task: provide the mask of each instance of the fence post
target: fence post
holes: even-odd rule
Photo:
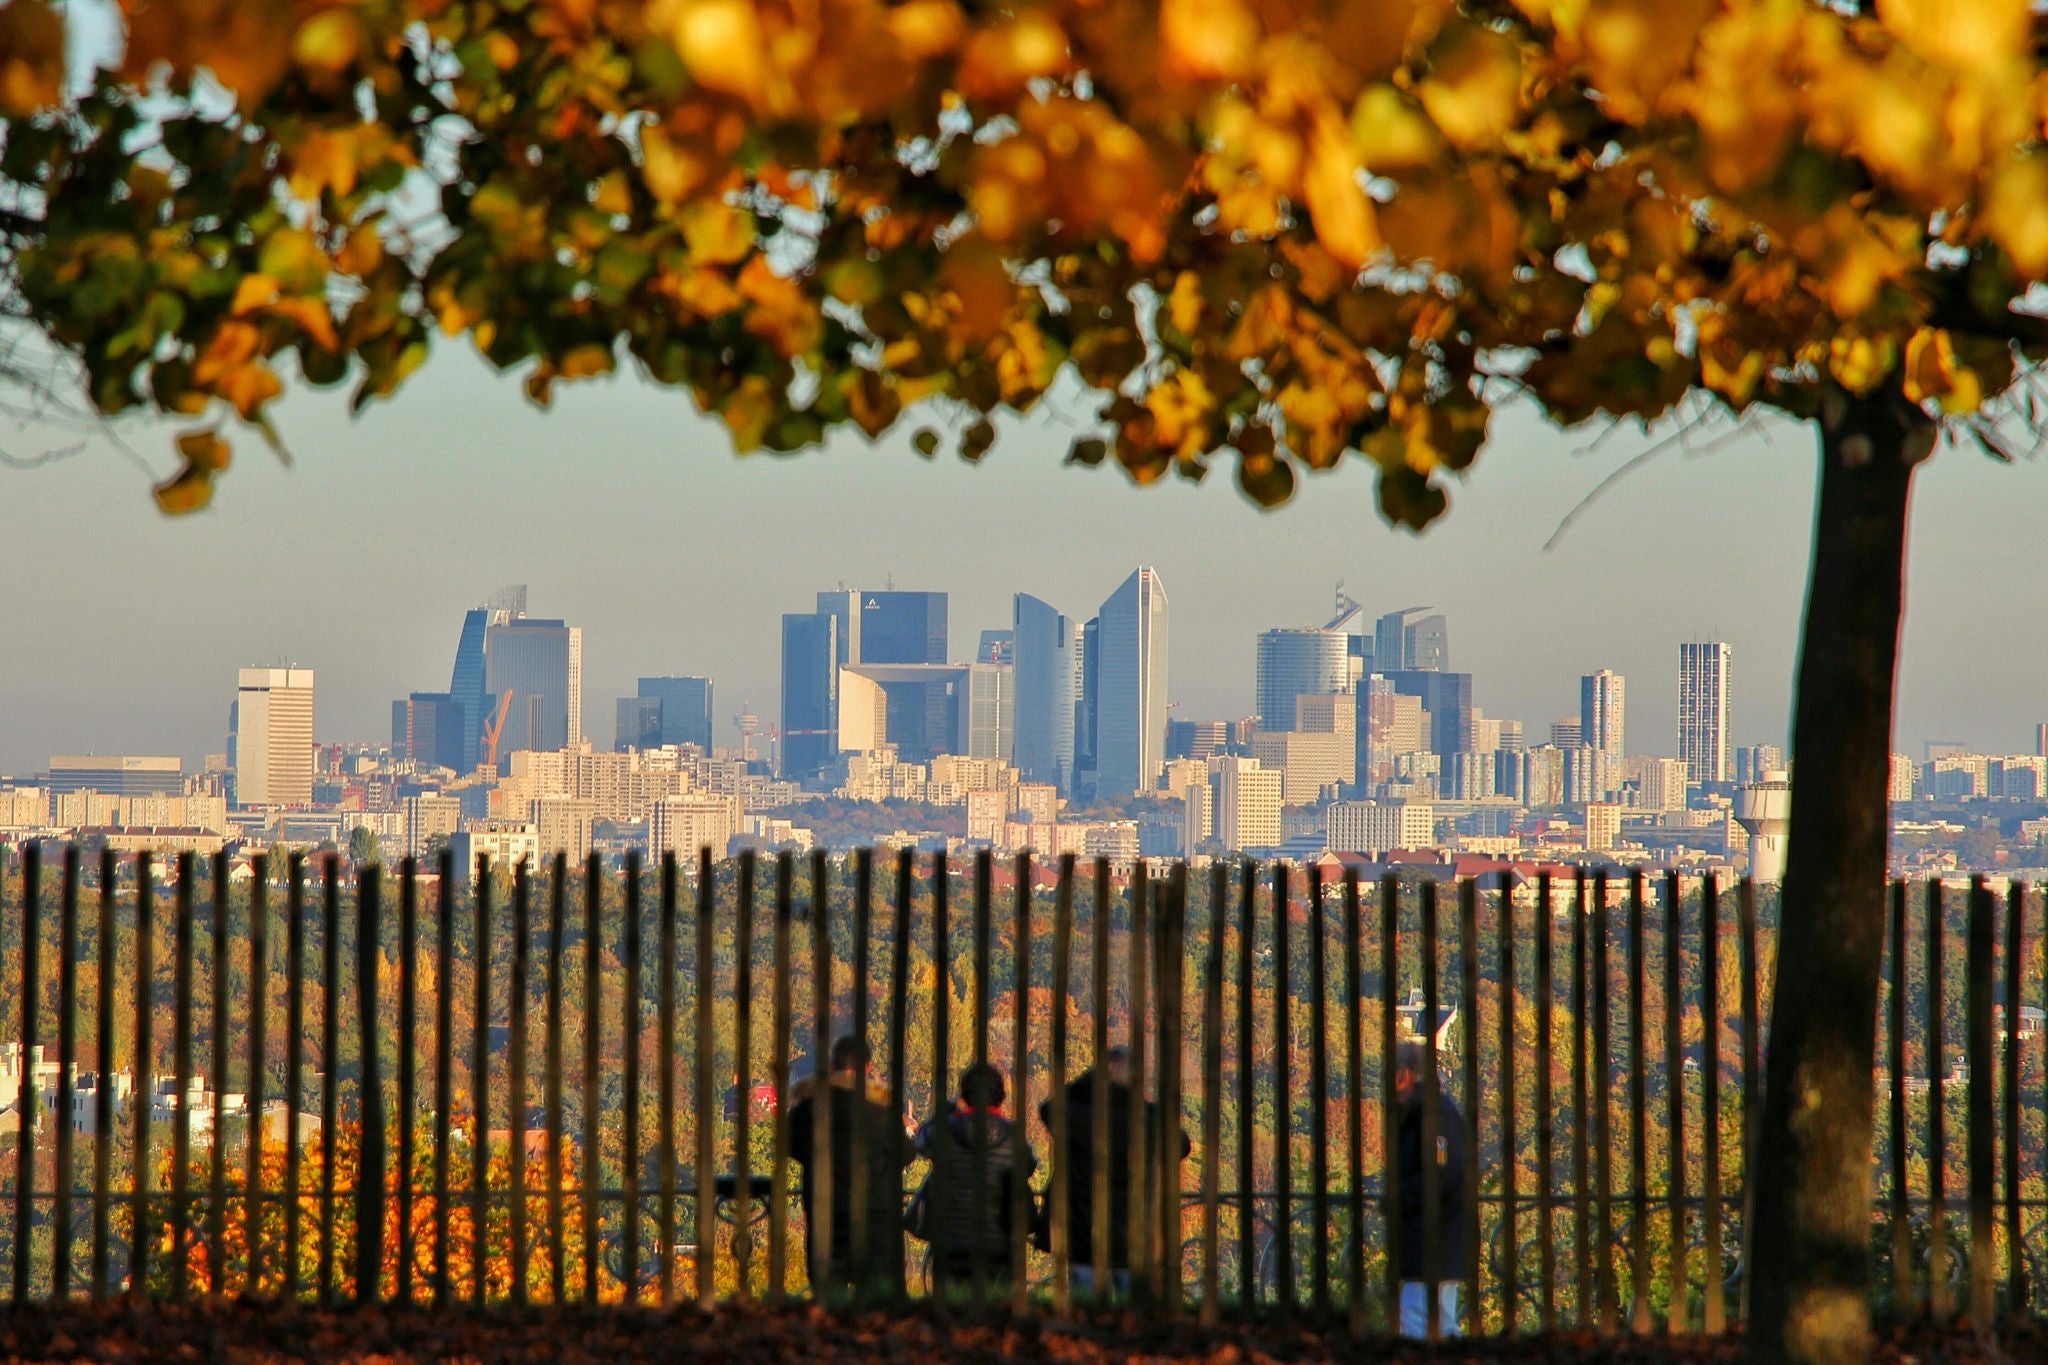
[[[1927,943],[1926,950],[1927,1004],[1925,1056],[1928,1073],[1930,1250],[1929,1255],[1929,1311],[1936,1322],[1945,1322],[1954,1309],[1948,1290],[1948,1244],[1945,1203],[1946,1165],[1946,1140],[1943,982],[1945,949],[1944,899],[1939,878],[1930,878],[1926,887]]]
[[[1483,1331],[1479,1202],[1480,1188],[1480,1055],[1482,1034],[1479,1014],[1478,889],[1476,879],[1468,878],[1459,883],[1460,1005],[1462,1024],[1464,1153],[1462,1178],[1466,1253],[1460,1276],[1465,1281],[1469,1332],[1476,1336]]]
[[[1398,1137],[1398,1113],[1395,1083],[1395,1057],[1397,1044],[1398,952],[1398,918],[1399,884],[1393,872],[1386,873],[1380,886],[1382,1016],[1381,1023],[1380,1090],[1383,1168],[1382,1213],[1387,1255],[1385,1273],[1386,1320],[1390,1328],[1398,1328],[1402,1279],[1400,1263],[1400,1199],[1401,1164]]]
[[[1540,1321],[1543,1332],[1553,1332],[1557,1325],[1555,1294],[1557,1269],[1554,1239],[1555,1186],[1554,1139],[1555,1114],[1552,1093],[1554,1058],[1552,1037],[1555,1002],[1554,952],[1554,921],[1551,873],[1539,872],[1538,899],[1534,928],[1535,977],[1530,991],[1536,1005],[1535,1047],[1532,1063],[1535,1072],[1537,1213],[1540,1286]]]
[[[1969,1214],[1971,1243],[1969,1276],[1971,1322],[1980,1330],[1989,1331],[1994,1319],[1994,1164],[1996,1159],[1993,1101],[1994,1064],[1992,1010],[1995,904],[1981,874],[1972,878],[1968,926],[1966,1008],[1968,1081],[1967,1085]]]
[[[2008,888],[2004,982],[2003,1089],[2003,1166],[2007,1263],[2006,1268],[2007,1312],[2016,1314],[2028,1300],[2021,1250],[2020,1185],[2022,1158],[2020,1119],[2020,1036],[2024,995],[2025,885],[2015,879]]]
[[[117,864],[113,850],[103,848],[100,863],[99,967],[97,992],[96,1065],[101,1081],[96,1094],[91,1292],[93,1299],[104,1299],[109,1291],[109,1247],[114,1121],[115,1021],[114,1008],[117,965]],[[138,996],[137,1009],[147,1002]]]
[[[1312,1256],[1311,1297],[1313,1311],[1319,1324],[1327,1319],[1330,1309],[1329,1261],[1328,1248],[1331,1235],[1328,1192],[1329,1180],[1327,1029],[1326,922],[1321,867],[1312,863],[1308,869],[1309,901],[1310,1038],[1310,1126],[1313,1233],[1310,1242]]]
[[[1629,919],[1629,1002],[1631,1147],[1633,1223],[1631,1255],[1632,1329],[1638,1335],[1647,1335],[1652,1328],[1647,1283],[1650,1266],[1648,1238],[1647,1129],[1645,1009],[1644,872],[1639,868],[1631,869]]]
[[[1592,1210],[1589,1202],[1591,1153],[1587,1133],[1590,1098],[1587,1001],[1588,944],[1587,939],[1587,869],[1583,866],[1574,869],[1571,984],[1569,995],[1572,1026],[1572,1120],[1574,1309],[1575,1325],[1582,1330],[1592,1325],[1593,1251],[1590,1228]]]
[[[1611,930],[1609,915],[1609,881],[1604,868],[1596,873],[1591,933],[1593,962],[1592,1023],[1598,1068],[1598,1090],[1594,1121],[1596,1200],[1599,1247],[1595,1288],[1597,1328],[1603,1336],[1616,1331],[1616,1297],[1613,1216],[1613,1041],[1611,1024],[1609,954]]]
[[[1365,1331],[1365,1208],[1363,1127],[1365,1116],[1363,1053],[1363,952],[1360,892],[1356,867],[1346,867],[1344,879],[1343,936],[1345,959],[1347,1132],[1349,1145],[1349,1252],[1347,1268],[1347,1305],[1350,1331],[1356,1337]]]
[[[490,864],[487,857],[476,858],[472,904],[474,920],[471,1079],[474,1140],[471,1146],[472,1300],[479,1307],[489,1299],[487,1274],[489,1195],[489,1039],[491,951],[491,901]],[[332,1104],[325,1128],[331,1130]]]
[[[1504,1249],[1502,1273],[1502,1333],[1511,1335],[1518,1330],[1521,1280],[1517,1195],[1519,1155],[1517,1125],[1515,997],[1516,989],[1514,874],[1505,870],[1499,874],[1499,918],[1497,935],[1499,958],[1499,1070],[1502,1190],[1501,1234]]]
[[[1665,994],[1664,1025],[1667,1113],[1667,1193],[1671,1230],[1668,1248],[1670,1297],[1667,1308],[1667,1330],[1676,1336],[1690,1329],[1686,1212],[1685,1126],[1686,1090],[1683,1047],[1683,883],[1675,869],[1666,874],[1664,932],[1665,962]]]
[[[602,1179],[599,1072],[602,1064],[602,880],[599,856],[593,851],[585,861],[584,878],[585,905],[583,986],[585,1015],[584,1025],[582,1207],[586,1270],[583,1298],[587,1306],[600,1302],[602,1258],[599,1253],[600,1206]],[[522,1128],[525,1122],[524,1096],[518,1097],[520,1112],[514,1116],[513,1127]],[[514,1132],[514,1141],[523,1141],[523,1134]]]
[[[709,1312],[716,1304],[715,1123],[711,1089],[715,1067],[714,1011],[717,975],[714,948],[715,889],[711,851],[706,847],[699,849],[696,944],[691,981],[695,992],[694,1063],[691,1088],[694,1111],[696,1294],[699,1309]],[[829,942],[824,905],[824,853],[820,849],[813,858],[814,973],[819,1004],[818,1057],[818,1154],[813,1163],[813,1180],[823,1194],[814,1194],[813,1209],[821,1198],[825,1216],[812,1222],[814,1296],[822,1302],[831,1237],[829,1115],[829,1069],[825,1061],[829,1020]]]
[[[1031,862],[1029,852],[1017,854],[1014,864],[1013,1017],[1012,1078],[1015,1153],[1020,1155],[1029,1151],[1028,1133],[1030,1086],[1029,1007],[1031,940]],[[1011,1178],[1012,1310],[1021,1317],[1028,1309],[1029,1279],[1027,1275],[1033,1200],[1027,1171],[1015,1165]]]
[[[188,1296],[190,1285],[189,1225],[191,1212],[188,1194],[192,1111],[190,1082],[192,1078],[192,1014],[194,855],[180,854],[176,895],[176,929],[174,943],[174,1102],[173,1163],[170,1188],[171,1214],[172,1295],[181,1300]],[[24,993],[32,1002],[36,994],[31,988]],[[24,1127],[34,1131],[25,1111]],[[25,1101],[34,1087],[24,1087]]]
[[[1290,914],[1291,880],[1286,863],[1277,861],[1272,870],[1274,992],[1273,1035],[1275,1146],[1275,1254],[1278,1315],[1284,1323],[1294,1310],[1292,1147],[1291,1112],[1294,1092],[1291,1071],[1291,1023]]]

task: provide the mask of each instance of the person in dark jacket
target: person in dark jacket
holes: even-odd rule
[[[1117,1047],[1106,1053],[1103,1066],[1107,1074],[1109,1209],[1109,1243],[1102,1257],[1094,1246],[1095,1136],[1095,1072],[1091,1069],[1072,1080],[1066,1089],[1068,1131],[1066,1151],[1056,1154],[1056,1178],[1066,1185],[1068,1205],[1068,1244],[1073,1288],[1084,1296],[1113,1288],[1118,1295],[1128,1295],[1130,1287],[1130,1170],[1133,1103],[1130,1056],[1127,1048]],[[1156,1152],[1162,1125],[1158,1103],[1144,1104],[1143,1119],[1147,1153]],[[1173,1138],[1184,1161],[1192,1147],[1185,1129],[1176,1125]],[[1052,1106],[1049,1100],[1038,1111],[1049,1130],[1052,1126]]]
[[[1399,1209],[1400,1335],[1418,1340],[1427,1336],[1430,1277],[1426,1254],[1426,1228],[1433,1220],[1437,1229],[1439,1253],[1434,1288],[1438,1297],[1440,1334],[1449,1337],[1460,1335],[1458,1309],[1466,1254],[1464,1121],[1446,1086],[1438,1085],[1435,1151],[1425,1152],[1423,1125],[1429,1057],[1426,1042],[1409,1038],[1396,1046],[1395,1085],[1398,1109]],[[1426,1160],[1437,1167],[1438,1197],[1434,1211],[1427,1206],[1425,1185]]]
[[[820,1295],[849,1291],[862,1298],[899,1293],[904,1283],[903,1171],[911,1159],[904,1124],[867,1076],[870,1053],[865,1041],[851,1036],[838,1039],[832,1047],[830,1077],[823,1086],[813,1077],[789,1114],[788,1142],[791,1158],[804,1169],[801,1195],[811,1267],[817,1266],[816,1238],[821,1224],[813,1209],[816,1147],[817,1097],[821,1088],[829,1095],[829,1138],[831,1158],[831,1236],[828,1281],[813,1291]],[[854,1193],[858,1179],[866,1188],[865,1242],[857,1248],[854,1233]],[[855,1125],[858,1120],[865,1172],[857,1176],[854,1170]]]
[[[932,1166],[922,1193],[921,1233],[930,1244],[935,1290],[970,1284],[978,1291],[1007,1282],[1012,1272],[1014,1180],[1028,1181],[1036,1162],[1020,1127],[1002,1113],[1007,1090],[1001,1073],[986,1063],[970,1066],[961,1076],[959,1097],[950,1111],[923,1124],[912,1143],[917,1154],[930,1158]]]

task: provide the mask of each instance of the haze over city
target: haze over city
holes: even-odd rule
[[[1010,594],[1025,590],[1084,618],[1134,563],[1155,564],[1172,597],[1171,694],[1177,716],[1231,718],[1251,713],[1255,633],[1327,620],[1337,580],[1373,614],[1425,602],[1451,619],[1455,667],[1473,673],[1478,704],[1533,727],[1574,711],[1579,675],[1606,666],[1633,678],[1630,721],[1637,746],[1670,747],[1677,642],[1712,637],[1734,645],[1734,742],[1783,744],[1812,510],[1810,437],[1786,428],[1766,440],[1709,428],[1710,453],[1667,450],[1605,492],[1545,551],[1562,518],[1647,442],[1633,431],[1563,433],[1510,410],[1443,522],[1419,538],[1385,527],[1363,465],[1304,483],[1289,507],[1261,514],[1218,474],[1203,485],[1135,489],[1115,470],[1054,469],[1074,431],[1056,418],[1010,424],[981,467],[916,457],[905,433],[789,458],[732,459],[726,435],[675,398],[626,380],[566,391],[546,415],[466,358],[352,422],[332,395],[295,396],[280,422],[296,461],[285,470],[251,442],[208,513],[171,522],[153,510],[143,472],[99,439],[71,459],[5,472],[0,527],[18,578],[0,613],[0,771],[33,772],[52,752],[175,752],[192,761],[222,748],[237,666],[293,660],[321,671],[318,736],[324,743],[385,737],[391,697],[444,684],[459,614],[503,582],[528,582],[533,610],[585,629],[586,732],[609,739],[611,702],[644,674],[697,673],[717,680],[722,744],[742,698],[773,719],[780,617],[838,583],[950,592],[953,654],[965,658],[982,629],[1008,625]],[[2026,532],[2028,508],[2048,509],[2040,470],[1944,451],[1921,479],[1916,505],[1896,747],[1952,738],[1995,751],[2024,749],[2047,706],[2033,681],[2048,664],[2034,587],[2048,570],[2048,544]],[[68,441],[62,431],[11,430],[4,445],[15,458]],[[149,455],[169,446],[165,429],[123,424],[128,444]]]

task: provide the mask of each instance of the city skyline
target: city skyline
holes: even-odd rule
[[[630,380],[565,393],[550,417],[521,408],[513,388],[452,357],[433,363],[442,380],[349,422],[342,405],[308,393],[284,406],[293,470],[250,461],[203,516],[170,522],[154,512],[137,471],[103,446],[35,470],[7,470],[0,528],[21,564],[64,564],[0,608],[12,648],[0,652],[0,773],[32,773],[58,752],[175,752],[194,764],[226,741],[222,678],[247,663],[295,660],[322,673],[319,740],[388,738],[391,699],[447,684],[450,643],[463,612],[504,582],[531,583],[536,606],[585,630],[585,731],[601,743],[639,676],[698,675],[716,679],[721,744],[743,702],[765,718],[776,713],[775,614],[809,603],[820,584],[889,581],[951,593],[950,652],[965,659],[984,629],[1008,627],[1018,591],[1077,613],[1138,561],[1155,565],[1176,599],[1170,670],[1176,717],[1250,715],[1259,631],[1327,621],[1337,580],[1374,616],[1425,601],[1452,621],[1455,668],[1472,673],[1486,714],[1523,718],[1535,740],[1549,719],[1577,712],[1578,679],[1597,666],[1640,679],[1628,701],[1635,750],[1660,751],[1677,726],[1670,662],[1682,638],[1728,639],[1741,659],[1731,743],[1784,745],[1812,509],[1811,435],[1788,426],[1727,442],[1709,458],[1670,453],[1605,492],[1547,553],[1542,546],[1584,496],[1643,446],[1625,431],[1584,455],[1585,440],[1508,410],[1452,517],[1420,538],[1379,525],[1363,468],[1310,480],[1293,506],[1266,516],[1217,483],[1136,490],[1114,472],[1058,469],[1071,428],[1052,417],[1013,422],[980,468],[917,459],[902,439],[835,441],[827,451],[787,461],[732,460],[717,429]],[[2031,679],[2048,668],[2048,640],[2012,626],[2032,620],[2028,584],[2048,580],[2048,545],[1981,534],[1985,509],[2042,500],[2039,472],[1941,452],[1917,493],[1895,748],[1951,737],[1986,750],[2026,751],[2045,708]],[[602,479],[559,451],[569,432],[590,432],[614,450]],[[610,477],[645,494],[603,498]],[[139,449],[149,430],[123,428]]]

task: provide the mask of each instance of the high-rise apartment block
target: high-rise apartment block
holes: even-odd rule
[[[1914,799],[1916,780],[1919,770],[1910,755],[1894,753],[1890,757],[1888,789],[1888,799],[1892,802],[1909,802]]]
[[[1263,768],[1256,760],[1233,755],[1210,760],[1211,783],[1215,792],[1214,836],[1227,852],[1272,849],[1282,842],[1283,774]]]
[[[1307,628],[1285,628],[1263,631],[1257,638],[1256,677],[1256,709],[1262,732],[1282,732],[1297,729],[1296,698],[1305,694],[1336,694],[1346,692],[1351,686],[1348,638],[1342,631]]]
[[[1782,771],[1786,768],[1784,752],[1778,745],[1764,744],[1737,748],[1734,757],[1734,782],[1745,785],[1767,781],[1770,774]]]
[[[1678,757],[1686,763],[1691,778],[1696,782],[1725,783],[1733,778],[1729,733],[1731,645],[1724,642],[1687,642],[1680,645],[1678,700]]]
[[[515,617],[490,625],[485,636],[486,697],[501,699],[511,693],[498,752],[501,768],[512,752],[521,750],[552,751],[582,742],[582,629],[567,625],[563,620]]]
[[[246,807],[310,805],[313,794],[314,750],[314,669],[290,668],[243,668],[239,673],[232,749],[237,805]]]
[[[1427,804],[1407,802],[1354,801],[1333,803],[1326,812],[1328,845],[1333,852],[1380,853],[1397,849],[1427,848],[1434,843],[1434,810]]]
[[[1074,775],[1077,691],[1080,675],[1080,633],[1075,622],[1038,598],[1017,593],[1013,599],[1012,656],[1014,663],[1014,765],[1027,780],[1055,785],[1061,792],[1071,792]]]
[[[1581,685],[1580,742],[1604,754],[1617,763],[1625,756],[1624,739],[1625,717],[1625,678],[1617,673],[1604,669],[1583,677]]]
[[[1140,567],[1105,601],[1097,618],[1098,641],[1094,703],[1098,795],[1110,799],[1151,791],[1163,766],[1167,715],[1167,650],[1168,602],[1155,569]]]
[[[94,756],[55,756],[50,759],[47,788],[53,794],[81,791],[91,791],[113,796],[176,796],[184,792],[182,760],[176,757]]]

